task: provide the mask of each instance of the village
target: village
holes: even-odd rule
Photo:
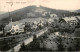
[[[32,52],[36,51],[34,52],[50,52],[48,51],[53,52],[75,52],[80,51],[80,4],[79,6],[80,0],[0,0],[0,52],[28,52],[28,51]]]
[[[12,52],[25,51],[70,51],[75,50],[73,51],[79,50],[80,44],[80,39],[79,41],[80,37],[80,16],[74,13],[70,13],[73,15],[63,13],[62,16],[59,12],[60,15],[58,15],[54,13],[51,11],[46,11],[42,9],[39,9],[35,10],[35,12],[31,11],[29,12],[25,15],[19,14],[21,15],[24,17],[18,16],[18,14],[14,13],[17,14],[12,16],[10,14],[12,12],[9,12],[9,19],[8,17],[6,20],[7,21],[1,20],[6,23],[4,23],[0,24],[0,51],[3,51],[4,50],[9,52],[14,51]]]
[[[51,16],[44,18],[43,17],[39,17],[39,18],[26,18],[26,19],[22,19],[23,20],[15,21],[14,23],[12,18],[10,20],[8,24],[6,24],[5,26],[3,25],[1,33],[4,33],[4,36],[6,36],[8,34],[9,35],[9,34],[15,35],[15,34],[24,33],[24,32],[30,32],[30,31],[32,32],[32,31],[38,31],[39,29],[45,28],[45,27],[50,27],[55,29],[59,31],[65,31],[65,32],[67,31],[68,32],[69,31],[70,32],[70,31],[74,31],[75,30],[75,28],[79,28],[79,26],[80,24],[79,23],[80,22],[80,17],[79,16],[70,16],[70,17],[65,17],[65,14],[64,17],[60,18],[56,14],[50,14],[50,12],[48,13]],[[44,12],[44,14],[41,15],[46,15],[47,12]],[[69,30],[71,30],[69,31]],[[32,16],[33,16],[33,15]]]

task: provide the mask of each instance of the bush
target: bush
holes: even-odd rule
[[[49,33],[52,33],[54,32],[54,29],[51,27],[47,29],[51,32]]]

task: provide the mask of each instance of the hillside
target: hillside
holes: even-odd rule
[[[7,12],[0,11],[0,15],[5,13]]]
[[[50,13],[48,12],[56,14],[60,17],[63,17],[65,13],[65,17],[66,16],[79,15],[78,13],[71,12],[63,10],[58,10],[45,7],[41,6],[40,7],[32,6],[27,6],[27,7],[17,10],[10,12],[0,15],[0,23],[8,23],[11,17],[12,19],[13,17],[13,21],[16,21],[21,20],[27,18],[33,18],[44,17],[43,15],[42,17],[43,12],[47,12]],[[45,15],[49,17],[49,14]],[[46,18],[47,17],[45,17],[45,18]]]
[[[80,13],[80,9],[76,10],[73,12]]]

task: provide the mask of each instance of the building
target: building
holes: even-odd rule
[[[4,30],[6,34],[8,33],[12,34],[24,32],[24,27],[26,26],[22,23],[16,22],[10,22],[9,24],[4,27]]]
[[[34,23],[34,25],[30,28],[34,29],[36,29],[40,26],[43,27],[44,25],[42,24],[44,24],[42,20],[39,21],[41,22],[38,22]]]
[[[50,25],[53,21],[54,23],[54,20],[50,18],[49,20],[48,18],[48,22]]]
[[[43,23],[43,21],[41,19],[40,22],[39,21],[38,26],[44,26]]]
[[[50,17],[57,17],[57,15],[55,14],[50,14]]]
[[[77,25],[78,21],[76,17],[67,17],[63,18],[66,22],[67,23],[71,25]]]

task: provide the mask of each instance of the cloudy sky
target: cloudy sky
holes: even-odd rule
[[[41,5],[47,7],[56,9],[69,10],[75,10],[80,9],[80,0],[0,0],[0,11],[8,12],[9,11],[13,11],[27,6],[32,5],[36,5],[38,7]]]

